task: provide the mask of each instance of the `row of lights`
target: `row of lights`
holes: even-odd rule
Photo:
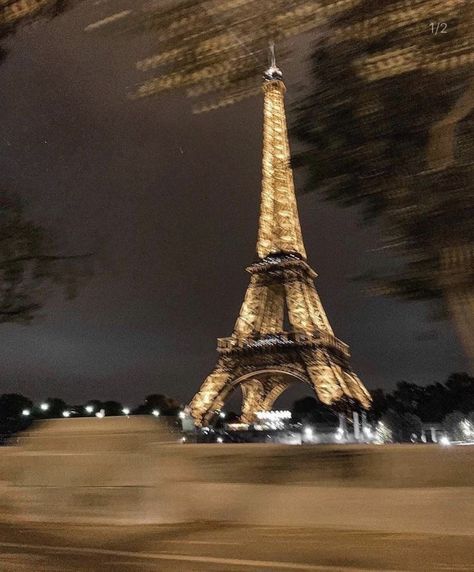
[[[95,407],[91,405],[87,405],[84,409],[89,415],[95,412]],[[28,417],[32,415],[32,410],[28,408],[22,409],[22,414],[24,417]],[[49,410],[51,406],[45,402],[40,404],[41,411],[45,412]],[[61,415],[66,418],[70,417],[75,411],[69,410],[64,410]],[[100,409],[99,411],[95,413],[95,416],[102,419],[105,415],[104,409]],[[130,408],[125,407],[120,411],[126,416],[130,415]],[[160,416],[160,410],[154,409],[151,413],[153,416],[158,417]],[[182,412],[179,415],[181,419],[183,414]]]

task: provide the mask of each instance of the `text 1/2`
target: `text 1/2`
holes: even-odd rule
[[[447,29],[447,23],[443,22],[433,23],[433,21],[430,25],[431,33],[435,35],[440,34],[445,34]]]

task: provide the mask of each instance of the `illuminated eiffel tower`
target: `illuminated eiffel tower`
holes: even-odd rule
[[[252,423],[258,411],[268,411],[280,394],[296,381],[310,384],[321,402],[347,412],[351,409],[369,408],[371,400],[370,395],[349,364],[349,347],[334,336],[314,284],[316,274],[307,263],[298,214],[291,167],[284,103],[285,86],[272,49],[272,61],[264,76],[263,168],[261,202],[257,247],[257,260],[246,269],[252,277],[231,337],[217,339],[219,356],[216,367],[206,379],[190,404],[190,410],[197,426],[207,425],[222,408],[226,400],[237,387],[241,388],[243,398],[241,418],[242,423]]]

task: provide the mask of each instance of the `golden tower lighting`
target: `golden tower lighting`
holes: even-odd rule
[[[231,337],[218,339],[219,358],[216,365],[190,403],[190,410],[197,426],[207,425],[222,408],[226,400],[236,388],[240,386],[243,396],[241,422],[252,423],[258,412],[269,411],[279,395],[293,383],[306,383],[312,387],[321,402],[341,409],[370,407],[370,396],[363,384],[350,367],[348,346],[335,337],[314,285],[316,275],[307,262],[298,213],[292,173],[284,104],[285,87],[280,69],[276,66],[273,50],[271,64],[265,73],[263,87],[264,103],[262,186],[256,262],[246,269],[252,277]],[[285,311],[288,316],[289,328],[285,328]]]

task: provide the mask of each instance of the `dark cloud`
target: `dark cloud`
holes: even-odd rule
[[[28,28],[11,39],[11,54],[0,68],[1,96],[0,162],[3,186],[21,192],[38,218],[53,226],[76,248],[100,247],[100,265],[96,275],[73,303],[53,295],[41,320],[29,327],[3,326],[0,330],[0,391],[20,391],[38,398],[55,393],[73,401],[93,397],[115,397],[133,403],[149,392],[162,391],[188,401],[214,363],[216,337],[230,334],[248,282],[244,268],[254,257],[260,185],[262,102],[258,98],[206,115],[192,116],[189,102],[176,93],[159,99],[131,101],[126,97],[139,78],[133,63],[149,53],[153,39],[95,36],[82,30],[95,16],[89,3],[50,23]],[[352,346],[354,366],[369,387],[390,386],[400,379],[427,382],[444,379],[449,372],[467,367],[449,324],[426,324],[426,307],[366,297],[351,277],[366,270],[375,259],[371,250],[376,243],[377,229],[358,228],[356,212],[342,211],[310,194],[299,199],[303,230],[311,264],[320,275],[316,283],[336,334]],[[297,63],[287,75],[290,101]]]

